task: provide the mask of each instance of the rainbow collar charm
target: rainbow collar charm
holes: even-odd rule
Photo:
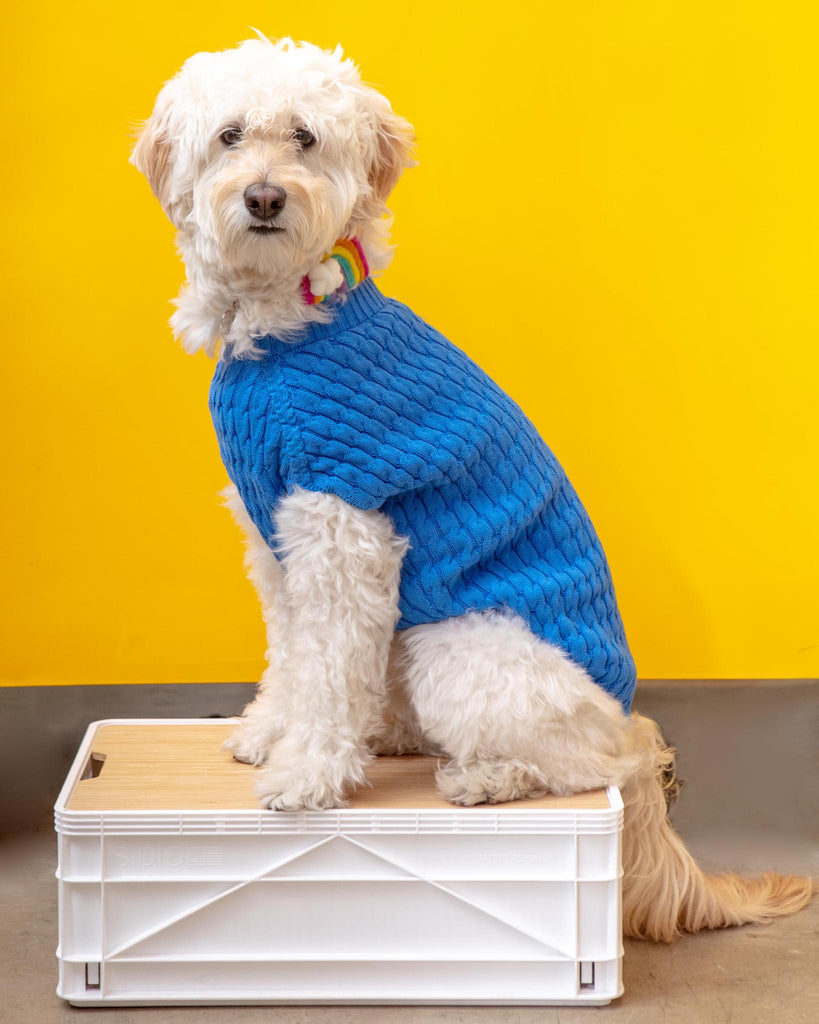
[[[336,292],[340,294],[353,289],[369,275],[369,267],[360,242],[355,238],[342,238],[337,241],[328,255],[302,279],[301,287],[305,303],[311,305],[320,303]]]

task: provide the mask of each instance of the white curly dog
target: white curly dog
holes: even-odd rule
[[[268,640],[268,668],[230,746],[237,758],[262,766],[257,791],[263,805],[278,809],[338,807],[375,754],[434,753],[449,760],[436,777],[444,796],[456,803],[500,802],[549,791],[562,794],[615,784],[625,795],[623,921],[627,934],[668,941],[680,932],[765,920],[800,909],[813,893],[810,880],[767,874],[751,882],[734,876],[705,877],[666,821],[667,798],[673,786],[673,757],[653,721],[631,714],[563,650],[533,634],[520,617],[484,610],[396,631],[405,541],[388,515],[377,509],[362,510],[334,495],[294,487],[271,509],[276,538],[262,536],[234,487],[227,501],[247,535],[247,567],[261,599]],[[371,275],[380,273],[391,259],[385,201],[411,158],[412,129],[377,91],[363,83],[352,61],[310,45],[259,38],[223,52],[195,54],[163,89],[131,155],[175,227],[188,276],[171,323],[186,349],[237,359],[263,359],[262,337],[296,345],[304,325],[328,322],[343,304],[313,300],[348,283],[328,254],[338,239],[356,238]]]

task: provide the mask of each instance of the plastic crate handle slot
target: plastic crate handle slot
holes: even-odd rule
[[[595,962],[579,962],[579,989],[594,989],[595,983]]]
[[[106,754],[93,751],[90,754],[80,777],[83,780],[98,778],[103,769],[106,759]]]

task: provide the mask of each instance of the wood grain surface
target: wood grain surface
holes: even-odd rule
[[[221,746],[236,725],[226,722],[215,723],[102,725],[95,736],[92,749],[98,775],[77,781],[67,805],[67,810],[226,810],[259,809],[253,791],[254,767],[235,761]],[[351,792],[348,807],[355,809],[456,809],[438,795],[434,784],[435,758],[419,756],[379,757],[367,770],[368,785]],[[600,790],[567,797],[546,796],[499,805],[505,809],[609,809],[607,793]]]

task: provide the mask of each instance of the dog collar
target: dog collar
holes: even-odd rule
[[[332,294],[342,294],[354,288],[369,275],[369,267],[361,244],[357,238],[342,238],[337,241],[325,258],[305,275],[301,283],[302,294],[306,305],[320,304]]]

